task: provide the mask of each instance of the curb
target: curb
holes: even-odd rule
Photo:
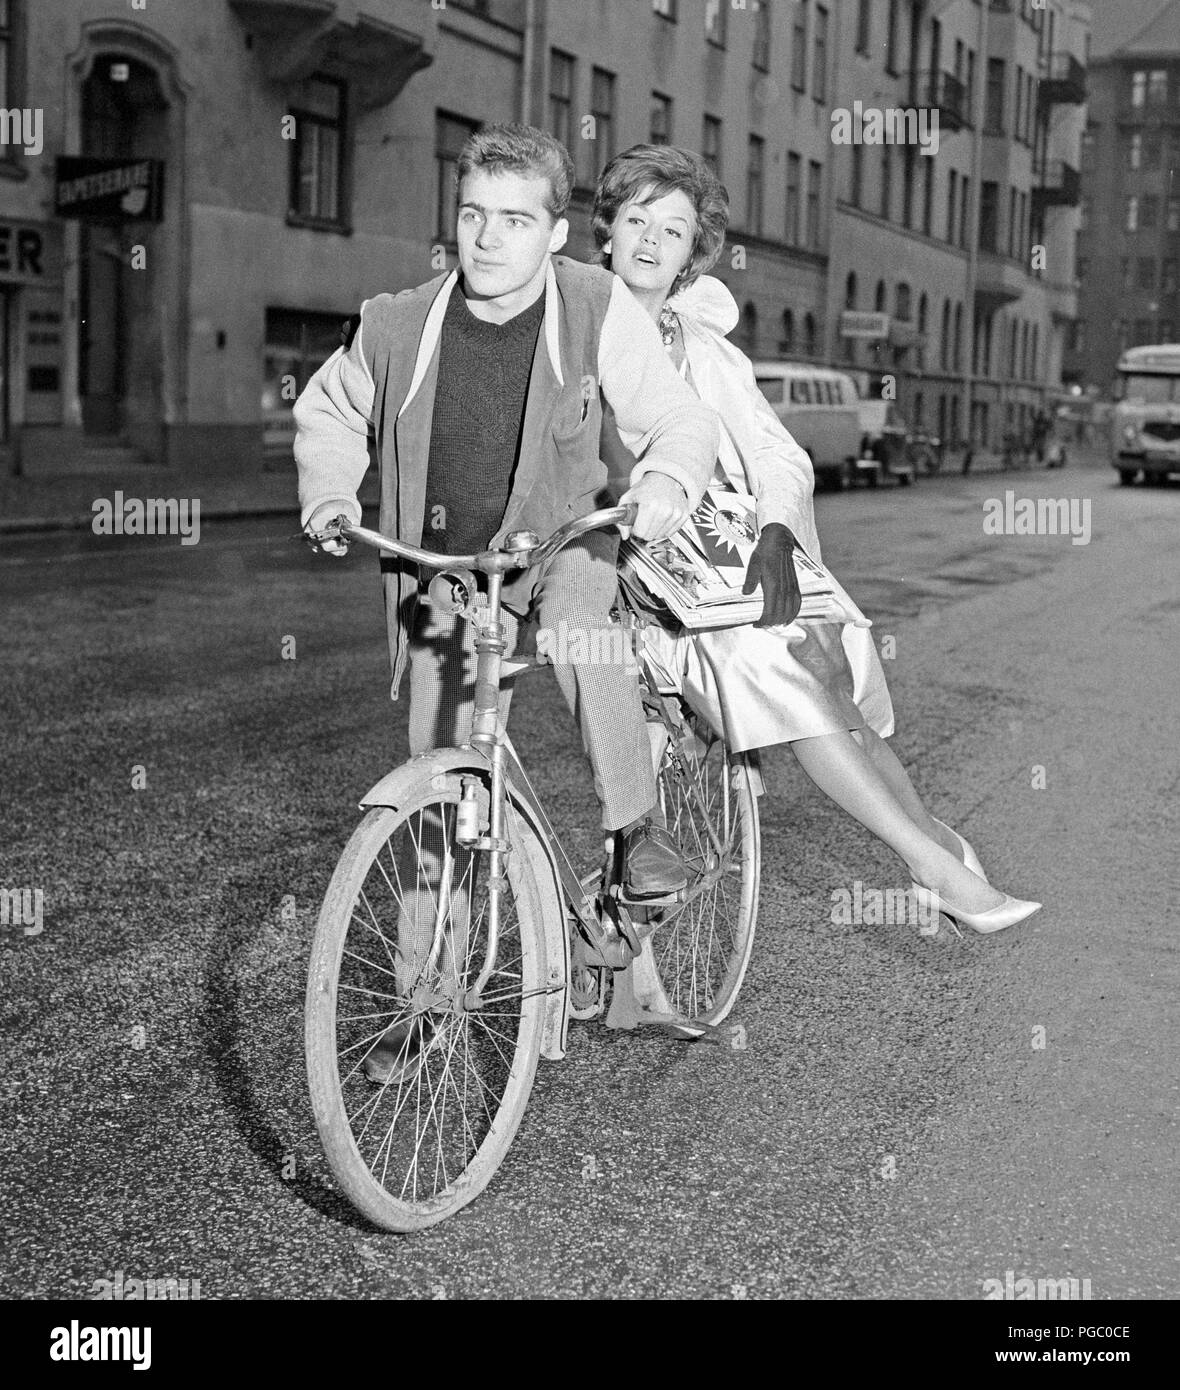
[[[32,534],[61,531],[90,530],[94,518],[92,514],[82,518],[32,518],[0,519],[0,535]],[[258,519],[275,516],[286,516],[293,519],[291,524],[298,525],[298,504],[287,507],[274,506],[231,509],[223,508],[207,511],[202,507],[201,521],[214,520]]]

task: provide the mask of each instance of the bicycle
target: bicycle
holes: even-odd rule
[[[365,814],[345,847],[325,894],[313,941],[306,996],[305,1035],[309,1084],[317,1128],[332,1171],[351,1202],[377,1225],[399,1233],[425,1228],[454,1214],[481,1193],[502,1162],[523,1116],[540,1058],[562,1059],[570,1020],[603,1018],[619,1027],[661,1018],[683,1037],[714,1030],[733,1008],[749,962],[757,916],[760,860],[757,763],[747,754],[734,754],[676,693],[663,688],[645,652],[637,657],[661,808],[687,867],[688,887],[664,899],[632,900],[598,870],[580,874],[566,853],[499,717],[501,684],[543,664],[530,656],[507,658],[500,596],[505,573],[545,562],[563,546],[595,527],[634,521],[633,505],[605,509],[566,524],[542,544],[533,532],[512,533],[503,548],[468,556],[437,555],[338,518],[309,540],[356,540],[438,572],[430,586],[431,600],[476,626],[476,702],[467,742],[414,757],[376,783],[360,801]],[[377,1042],[396,1038],[396,1065],[377,1086],[364,1071]],[[618,618],[642,632],[643,614],[622,596]]]

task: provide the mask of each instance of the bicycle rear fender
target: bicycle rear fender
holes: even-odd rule
[[[510,804],[528,821],[543,848],[561,911],[542,915],[548,993],[540,1054],[548,1060],[560,1060],[565,1056],[568,1019],[569,942],[566,928],[560,872],[549,843],[549,825],[530,788],[511,773],[516,759],[509,753],[506,770]],[[490,777],[490,765],[485,755],[473,748],[446,748],[419,755],[381,778],[360,800],[361,810],[380,806],[396,808],[419,791],[424,780],[441,789],[449,778],[467,771]]]

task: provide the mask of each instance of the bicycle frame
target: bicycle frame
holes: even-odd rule
[[[399,804],[408,775],[421,758],[430,760],[435,775],[473,771],[490,778],[488,833],[457,842],[489,853],[488,936],[484,967],[462,1000],[465,1009],[479,1008],[483,990],[496,968],[500,929],[500,898],[507,885],[506,861],[512,845],[505,831],[505,811],[511,806],[525,812],[543,847],[564,899],[593,940],[602,933],[595,905],[561,845],[499,719],[499,696],[505,673],[506,634],[501,610],[504,573],[541,564],[569,542],[599,526],[633,523],[637,508],[632,504],[597,511],[563,526],[542,544],[533,532],[517,532],[506,538],[506,548],[464,556],[443,555],[400,542],[339,517],[314,539],[359,540],[385,552],[451,576],[455,582],[449,609],[475,625],[477,654],[474,709],[468,742],[458,747],[431,751],[379,780],[361,800],[361,807]],[[564,1055],[566,1016],[563,1000],[569,973],[569,944],[564,922],[545,925],[550,992],[561,996],[545,1022],[543,1054],[557,1059]],[[433,962],[441,949],[444,913],[439,911],[428,957]],[[487,576],[487,597],[474,592],[472,569]],[[536,663],[523,662],[511,676]]]

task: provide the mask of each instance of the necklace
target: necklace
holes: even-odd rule
[[[658,325],[662,340],[665,346],[672,346],[676,340],[678,328],[678,318],[674,312],[666,306],[661,310]]]

